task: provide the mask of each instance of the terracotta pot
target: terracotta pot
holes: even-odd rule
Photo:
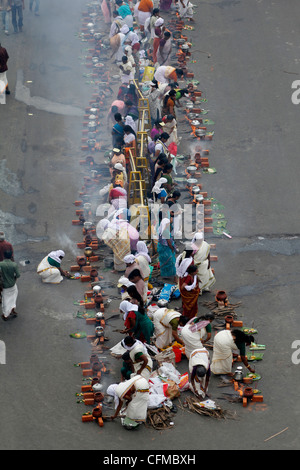
[[[254,393],[253,394],[253,390],[252,387],[246,387],[244,390],[244,394],[243,392],[244,397],[249,398],[247,399],[251,399],[252,398]]]
[[[97,407],[93,409],[92,414],[94,418],[98,418],[102,416],[102,407]]]
[[[231,315],[227,315],[225,318],[226,323],[227,323],[231,324],[234,320],[233,316]]]
[[[85,266],[86,264],[86,258],[82,256],[78,256],[80,257],[77,257],[77,264],[80,266]]]
[[[100,392],[95,392],[94,394],[94,398],[95,402],[99,403],[104,400],[104,394]]]
[[[98,362],[98,356],[96,354],[92,354],[90,357],[90,362],[91,364],[95,362]]]
[[[90,276],[94,278],[97,277],[98,277],[98,273],[97,269],[93,268],[90,272]]]
[[[95,386],[95,384],[100,382],[99,378],[97,377],[93,377],[91,383],[92,388],[94,384]]]
[[[92,368],[92,370],[95,374],[95,372],[99,372],[101,369],[101,365],[99,361],[95,361],[91,364]]]

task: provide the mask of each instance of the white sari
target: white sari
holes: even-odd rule
[[[185,347],[185,354],[188,359],[189,359],[192,353],[195,349],[199,349],[203,348],[203,345],[201,340],[206,336],[206,331],[205,327],[200,329],[201,330],[192,331],[194,330],[190,327],[192,326],[190,322],[188,322],[181,330],[180,335],[184,343]]]
[[[135,355],[139,353],[143,354],[147,357],[148,361],[147,365],[142,371],[140,375],[148,381],[150,378],[152,372],[153,362],[148,352],[145,352],[145,346],[140,341],[136,341],[134,347],[129,352],[130,357],[133,363],[134,370],[135,374],[141,367],[142,363],[135,360]]]
[[[238,349],[234,341],[230,330],[222,330],[216,334],[214,338],[213,351],[212,362],[211,369],[213,373],[217,375],[222,374],[227,374],[232,372],[233,351]]]
[[[125,412],[126,417],[131,419],[135,421],[140,421],[145,422],[147,417],[147,413],[149,392],[149,383],[143,376],[138,375],[133,377],[133,378],[118,384],[114,391],[117,396],[120,400],[124,400],[124,397],[129,389],[134,385],[136,390],[133,395],[131,400],[126,407]]]
[[[206,290],[210,290],[210,288],[214,285],[216,281],[213,273],[211,267],[208,269],[209,262],[208,257],[210,253],[210,246],[207,242],[203,240],[200,246],[194,254],[193,259],[194,257],[194,262],[197,267],[197,273],[199,281],[200,281],[199,286],[201,290],[201,293]]]
[[[164,308],[160,308],[153,313],[153,320],[155,332],[155,346],[159,349],[163,349],[171,345],[173,339],[172,330],[170,323],[173,319],[178,318],[181,316],[180,312],[176,311],[172,309]]]
[[[194,367],[200,365],[204,366],[206,370],[208,370],[210,363],[209,353],[206,348],[199,348],[201,349],[196,349],[191,353],[189,361],[189,372],[191,376]],[[204,378],[197,377],[197,380],[194,381],[195,388],[197,393],[204,398],[205,398],[205,394],[202,389],[204,388],[206,380],[206,376],[202,377]],[[194,391],[193,386],[190,387],[191,391]]]
[[[41,262],[38,266],[37,271],[37,273],[41,276],[42,280],[42,282],[47,283],[58,284],[63,281],[63,277],[60,272],[58,268],[55,267],[50,265],[48,261],[48,256],[50,255],[47,255]]]

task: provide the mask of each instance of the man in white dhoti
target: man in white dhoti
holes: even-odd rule
[[[15,311],[18,293],[18,289],[16,284],[16,280],[20,277],[20,274],[18,266],[12,259],[12,251],[4,251],[4,259],[0,263],[0,292],[2,299],[2,320],[7,321],[9,317],[17,317],[17,312]]]

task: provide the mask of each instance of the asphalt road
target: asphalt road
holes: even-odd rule
[[[87,341],[70,339],[70,333],[87,329],[84,320],[74,317],[79,307],[73,303],[83,297],[83,290],[74,280],[54,287],[42,285],[36,274],[36,266],[48,251],[61,248],[67,252],[64,267],[72,266],[76,255],[76,243],[82,239],[81,229],[70,224],[75,212],[73,203],[78,197],[87,170],[80,165],[83,112],[91,97],[94,88],[88,84],[83,59],[87,46],[78,36],[81,26],[81,13],[86,7],[85,0],[52,0],[41,5],[41,17],[34,17],[26,8],[23,35],[0,36],[10,55],[8,76],[12,93],[0,110],[1,135],[0,144],[0,226],[14,245],[17,261],[30,260],[30,264],[21,268],[18,305],[19,318],[1,325],[0,338],[6,344],[6,364],[0,366],[0,417],[0,449],[5,450],[132,450],[212,450],[299,450],[299,366],[292,361],[292,343],[299,339],[298,297],[299,285],[299,187],[298,180],[299,116],[300,108],[291,102],[292,82],[298,78],[300,57],[298,21],[300,8],[296,1],[238,0],[198,2],[195,10],[196,30],[187,33],[193,44],[191,68],[207,101],[208,117],[214,121],[215,135],[209,147],[209,164],[218,171],[212,175],[203,175],[203,188],[224,207],[228,231],[232,237],[209,235],[207,239],[216,244],[216,290],[225,289],[231,302],[240,301],[239,316],[247,325],[258,328],[258,342],[267,346],[263,361],[255,367],[262,377],[258,385],[264,396],[263,404],[245,407],[225,401],[217,380],[212,379],[211,394],[225,408],[237,412],[237,420],[210,420],[179,410],[174,419],[174,429],[162,432],[142,427],[133,435],[122,428],[118,422],[108,423],[103,428],[80,422],[85,406],[77,401],[76,393],[81,393],[82,371],[73,365],[89,359],[90,346]],[[105,358],[111,373],[104,378],[107,385],[119,379],[118,362],[106,353]],[[107,326],[108,346],[114,345],[121,338],[113,330],[121,324],[121,320],[113,320]],[[193,142],[186,132],[181,143],[180,153],[188,153]],[[118,301],[114,299],[107,311],[107,316],[118,313]],[[182,361],[178,368],[184,373],[187,369],[187,362]],[[109,272],[102,270],[107,280],[117,280]],[[106,290],[109,295],[116,295],[116,288]],[[286,428],[285,432],[271,439],[265,440]],[[211,58],[195,50],[210,52]],[[22,85],[30,89],[30,100]],[[214,299],[213,291],[204,300]],[[104,130],[103,141],[110,140]]]

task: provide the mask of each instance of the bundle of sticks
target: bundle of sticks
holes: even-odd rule
[[[228,303],[228,305],[223,308],[219,307],[217,301],[207,301],[202,303],[202,305],[208,308],[216,315],[221,315],[219,316],[226,315],[233,315],[235,318],[237,314],[236,315],[235,309],[239,307],[241,303],[242,302],[239,302],[235,304]]]
[[[172,420],[172,413],[169,407],[163,405],[161,408],[153,409],[148,409],[147,414],[147,424],[153,427],[154,429],[159,430],[169,429],[173,427]]]
[[[194,412],[200,415],[205,416],[212,417],[218,419],[233,419],[236,417],[236,413],[231,412],[227,410],[223,410],[222,408],[218,406],[217,405],[215,409],[212,409],[206,408],[202,406],[200,400],[195,397],[187,397],[182,407],[183,409],[186,408],[192,412]]]

